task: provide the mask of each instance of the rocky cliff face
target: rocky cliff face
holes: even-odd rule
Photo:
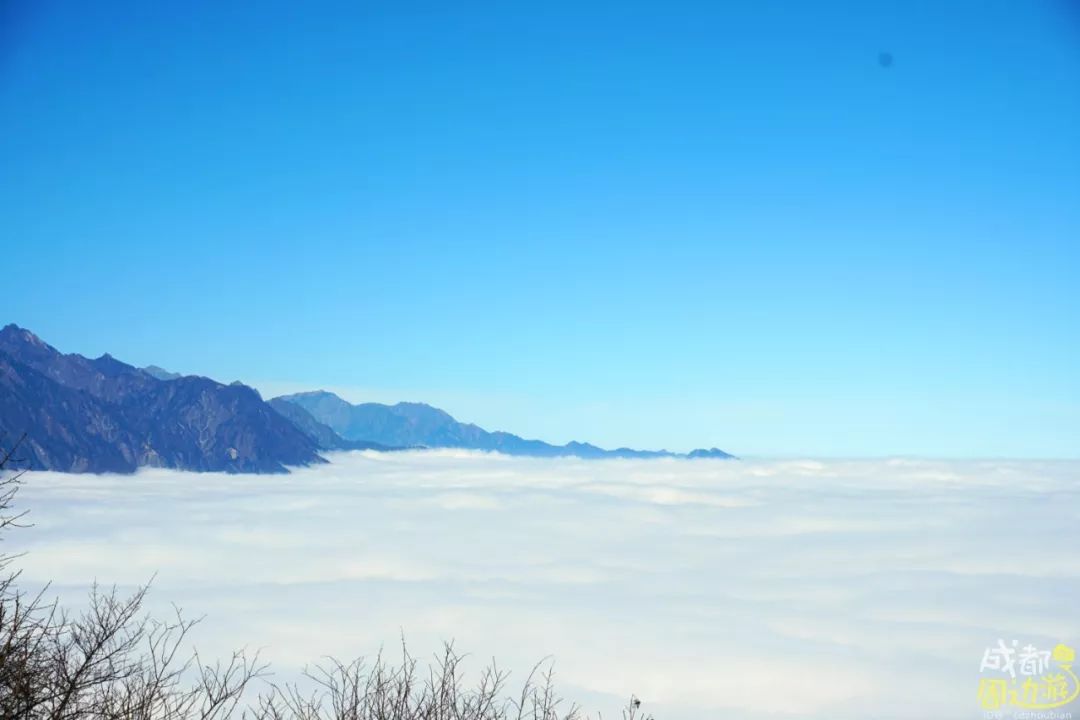
[[[131,472],[143,465],[202,471],[249,472],[285,472],[287,467],[322,462],[317,443],[263,401],[254,389],[240,384],[225,385],[203,377],[160,378],[106,355],[92,360],[76,354],[62,354],[28,331],[11,324],[0,331],[0,426],[8,443],[25,432],[23,453],[32,468],[77,472]]]

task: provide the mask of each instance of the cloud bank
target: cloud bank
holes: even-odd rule
[[[25,583],[53,581],[56,592],[74,601],[92,580],[133,586],[157,574],[152,598],[207,616],[196,639],[204,656],[242,646],[259,647],[281,672],[332,654],[350,658],[395,645],[402,631],[421,654],[450,638],[482,663],[492,655],[519,677],[540,658],[553,655],[559,689],[591,710],[614,718],[621,698],[636,692],[660,720],[713,718],[979,718],[976,694],[982,650],[1001,636],[1046,646],[1080,640],[1080,530],[1080,462],[807,461],[803,462],[531,459],[453,451],[336,454],[329,465],[299,470],[288,476],[235,476],[150,470],[129,477],[30,473],[18,504],[31,510],[34,527],[11,534],[6,550],[22,551]]]

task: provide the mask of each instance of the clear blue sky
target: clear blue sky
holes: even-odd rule
[[[1080,7],[1065,0],[1032,1],[483,3],[8,1],[0,5],[0,236],[5,266],[2,321],[25,325],[62,349],[249,382],[267,391],[330,387],[356,400],[428,400],[471,422],[551,440],[679,449],[716,445],[746,455],[1078,456],[1080,436]]]

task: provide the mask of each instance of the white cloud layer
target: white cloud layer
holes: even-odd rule
[[[401,632],[420,653],[452,638],[460,648],[522,673],[540,658],[553,654],[560,691],[611,718],[621,698],[636,692],[660,720],[715,718],[980,718],[975,696],[982,649],[1002,636],[1047,646],[1080,640],[1080,530],[1080,462],[956,462],[903,460],[812,462],[526,459],[457,451],[335,454],[332,463],[282,476],[234,476],[149,470],[132,477],[32,473],[18,501],[36,525],[11,534],[4,549],[26,552],[24,583],[53,582],[57,593],[74,600],[92,580],[134,586],[157,572],[153,600],[207,615],[197,638],[203,655],[259,646],[282,672],[331,654],[350,658],[395,645]]]

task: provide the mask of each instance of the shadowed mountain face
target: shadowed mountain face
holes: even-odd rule
[[[272,403],[291,403],[304,409],[314,419],[347,440],[376,442],[392,446],[413,446],[459,448],[495,451],[507,454],[546,457],[568,456],[586,458],[621,457],[626,458],[673,457],[709,458],[729,458],[733,456],[718,449],[696,450],[687,455],[662,451],[644,451],[625,448],[606,450],[587,443],[573,442],[559,446],[536,440],[525,439],[507,432],[489,432],[473,424],[460,423],[445,411],[420,403],[399,403],[393,406],[376,403],[351,404],[332,393],[320,391],[284,396],[275,399]]]
[[[6,434],[5,443],[25,433],[27,438],[21,450],[32,468],[76,472],[132,472],[139,466],[156,466],[201,471],[250,472],[284,472],[286,467],[321,462],[318,443],[265,403],[254,389],[241,384],[223,385],[207,378],[193,376],[162,379],[106,355],[96,359],[59,352],[28,331],[11,324],[0,331],[0,430]]]

